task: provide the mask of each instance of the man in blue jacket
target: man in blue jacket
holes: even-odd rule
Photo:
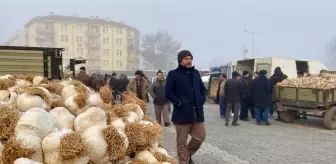
[[[266,125],[270,125],[270,123],[268,121],[269,114],[270,110],[270,106],[272,102],[272,98],[269,85],[269,81],[267,77],[266,76],[267,72],[266,70],[262,70],[259,72],[259,76],[256,79],[252,81],[251,92],[252,97],[253,97],[256,115],[255,114],[257,124],[260,125],[264,124]],[[262,115],[263,117],[261,120],[260,116]],[[259,114],[261,113],[259,112],[263,112],[263,114]]]
[[[203,106],[205,102],[206,98],[206,90],[201,78],[199,71],[192,66],[192,62],[193,58],[192,54],[187,50],[183,50],[178,53],[177,59],[179,64],[178,68],[171,70],[168,74],[166,82],[166,96],[170,102],[172,102],[174,107],[172,115],[172,121],[175,125],[177,136],[177,150],[179,162],[181,164],[192,164],[194,163],[191,157],[201,146],[206,136],[205,132],[204,117]],[[188,144],[187,142],[188,136],[189,134],[192,138]]]

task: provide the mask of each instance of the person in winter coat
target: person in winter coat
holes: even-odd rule
[[[98,90],[106,84],[103,76],[98,73],[98,74],[95,75],[93,79],[92,88],[96,91],[100,91]]]
[[[137,70],[135,73],[135,78],[129,81],[128,85],[127,86],[127,91],[130,91],[135,93],[139,99],[141,99],[147,103],[148,101],[147,97],[149,89],[149,86],[147,80],[146,81],[143,77],[142,79],[142,74],[140,70]]]
[[[168,101],[165,94],[165,81],[163,73],[160,69],[157,73],[157,78],[155,82],[151,85],[150,95],[152,96],[153,100],[156,118],[157,121],[160,125],[161,123],[161,117],[163,117],[164,125],[166,127],[170,126],[169,116]]]
[[[118,93],[118,88],[117,88],[119,84],[118,85],[119,81],[117,78],[117,74],[116,73],[112,73],[112,77],[111,77],[109,82],[110,82],[109,84],[112,90],[112,94],[114,99],[116,100],[116,96]]]
[[[119,92],[121,92],[121,93],[126,91],[128,83],[129,83],[128,77],[126,75],[122,74],[121,73],[118,85],[118,87],[117,87]]]
[[[243,88],[242,83],[239,79],[240,75],[237,71],[233,71],[232,74],[232,79],[228,79],[225,84],[224,89],[226,104],[225,123],[226,126],[228,126],[229,121],[230,111],[233,111],[234,115],[233,117],[232,126],[239,126],[239,124],[237,123],[239,115],[241,100],[242,100]]]
[[[263,125],[261,124],[270,125],[269,121],[268,120],[270,108],[271,101],[272,97],[270,93],[269,82],[268,78],[266,76],[267,72],[266,70],[262,70],[259,72],[259,76],[252,82],[251,94],[253,98],[255,108],[256,116],[256,121],[258,125]],[[264,117],[262,119],[260,118],[261,114],[260,115],[261,110],[263,112],[262,116]]]
[[[225,118],[225,106],[226,108],[225,101],[225,95],[224,90],[225,82],[227,78],[228,77],[224,74],[221,74],[220,79],[218,86],[217,93],[217,99],[216,97],[218,104],[219,102],[220,114],[221,118]]]
[[[282,72],[280,67],[276,67],[274,71],[274,73],[269,79],[269,83],[270,87],[269,85],[270,91],[272,96],[273,94],[273,89],[276,84],[283,81],[285,78],[286,80],[288,76],[284,74],[282,73],[284,72]],[[273,117],[274,110],[276,110],[275,107],[276,107],[275,105],[275,101],[272,101],[272,104],[269,105],[271,105],[270,112],[270,116]],[[279,112],[277,110],[278,114],[278,120],[280,120]]]
[[[250,75],[248,71],[243,71],[243,77],[241,78],[242,86],[242,94],[241,107],[240,116],[240,120],[245,121],[249,121],[248,116],[248,112],[253,110],[250,109],[251,105],[251,101],[252,101],[250,93]]]
[[[87,76],[86,69],[83,65],[81,68],[80,66],[80,71],[77,76],[77,80],[81,82],[87,86],[91,87],[92,83],[92,80],[90,76],[88,74]]]
[[[179,65],[176,69],[169,71],[166,82],[166,86],[165,90],[167,99],[172,103],[174,107],[172,115],[172,122],[175,124],[177,141],[177,151],[179,162],[181,164],[194,164],[192,157],[201,146],[206,136],[205,132],[204,115],[203,106],[206,100],[206,89],[202,81],[199,71],[192,66],[193,57],[190,51],[186,50],[183,50],[178,53],[177,58]],[[192,137],[187,145],[188,135]]]

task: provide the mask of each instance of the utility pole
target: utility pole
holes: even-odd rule
[[[248,50],[246,49],[246,45],[244,43],[243,52],[243,59],[246,59],[246,54],[247,56]]]
[[[255,46],[253,45],[255,45],[254,40],[255,42],[254,37],[256,34],[264,32],[265,31],[251,32],[247,30],[245,30],[243,31],[251,35],[252,37],[252,57],[254,57]]]

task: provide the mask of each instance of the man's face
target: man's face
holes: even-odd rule
[[[142,79],[141,78],[141,76],[139,75],[135,75],[135,78],[138,80]]]
[[[297,74],[297,77],[303,77],[303,75],[301,74]]]
[[[117,78],[117,76],[115,75],[111,76],[114,78]]]
[[[237,80],[238,78],[239,80],[243,77],[241,76],[237,76]]]
[[[158,81],[159,80],[163,80],[164,76],[163,77],[163,73],[158,73],[157,76]]]
[[[187,68],[191,68],[192,66],[192,60],[193,60],[191,56],[187,56],[183,58],[180,63],[181,65]]]
[[[254,77],[257,78],[258,76],[258,74],[254,73]]]

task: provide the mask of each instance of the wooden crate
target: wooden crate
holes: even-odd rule
[[[217,96],[217,92],[219,81],[219,77],[213,77],[211,80],[211,85],[209,89],[210,93],[209,94],[210,97],[216,97]]]

